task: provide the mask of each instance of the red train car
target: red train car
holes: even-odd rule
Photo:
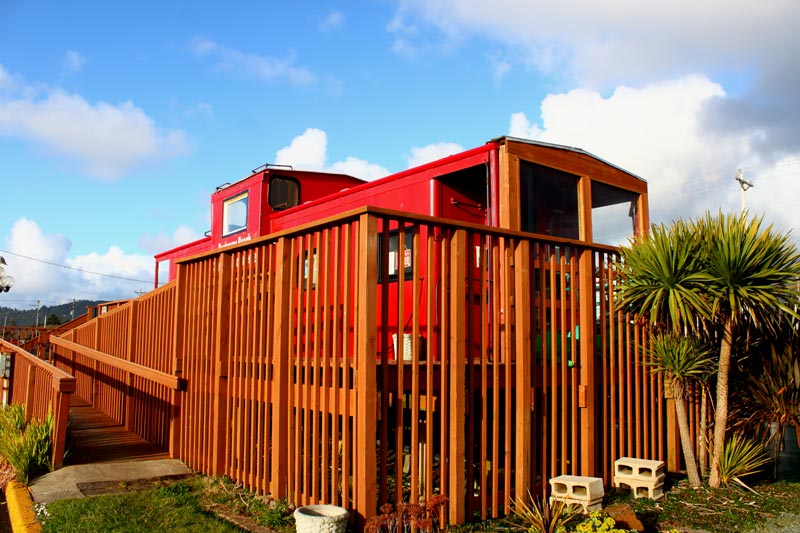
[[[170,260],[170,280],[175,276],[175,260],[319,220],[363,206],[372,206],[470,223],[552,236],[579,242],[618,244],[631,235],[645,231],[648,223],[646,183],[640,178],[581,149],[502,136],[475,148],[371,182],[340,174],[300,171],[285,167],[263,166],[239,182],[218,187],[211,197],[212,227],[207,237],[156,256],[156,280],[159,262]],[[407,332],[405,326],[413,312],[410,267],[412,254],[411,233],[404,229],[403,261],[399,260],[398,228],[392,227],[388,249],[388,283],[395,285],[400,278],[405,280],[405,290],[388,290],[379,295],[378,308],[395,310],[380,320],[385,339]],[[475,272],[469,275],[475,284],[480,284],[481,242],[475,242]],[[481,330],[480,313],[475,312],[469,328]],[[397,316],[399,294],[403,294],[405,317]],[[433,279],[438,271],[438,258],[433,258]],[[420,255],[420,264],[427,265],[427,258]],[[571,329],[569,324],[559,324],[566,332]],[[480,295],[480,286],[469,290]],[[395,350],[385,346],[380,350]]]
[[[377,206],[426,215],[595,243],[618,244],[628,236],[644,231],[648,223],[646,181],[581,149],[503,136],[476,148],[370,182],[342,174],[303,171],[269,165],[255,169],[251,175],[236,183],[220,185],[211,196],[211,229],[204,238],[156,255],[156,284],[160,263],[170,261],[170,280],[175,276],[174,261],[183,258],[317,220],[363,206]]]

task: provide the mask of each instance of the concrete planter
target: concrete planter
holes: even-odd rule
[[[343,533],[346,531],[349,513],[346,509],[333,505],[321,504],[323,505],[312,505],[297,508],[293,514],[296,524],[296,529],[297,533]]]

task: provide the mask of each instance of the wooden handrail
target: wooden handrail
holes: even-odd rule
[[[141,377],[165,386],[174,390],[182,390],[182,381],[179,377],[153,369],[86,347],[79,344],[60,337],[51,337],[51,344],[62,347],[118,369],[128,372],[136,376]]]
[[[53,389],[59,392],[66,393],[71,393],[75,391],[76,387],[76,378],[66,372],[43,360],[38,358],[21,348],[4,340],[0,339],[0,346],[11,351],[24,358],[32,364],[41,368],[52,375],[53,379]]]

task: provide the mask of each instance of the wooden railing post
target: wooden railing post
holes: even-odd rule
[[[91,395],[89,401],[92,407],[98,408],[97,399],[100,389],[100,383],[97,377],[99,370],[99,362],[93,359],[92,364],[92,372],[90,393]],[[100,316],[94,322],[93,333],[92,348],[99,351],[100,323]]]
[[[212,470],[212,476],[219,476],[224,475],[226,462],[226,444],[228,435],[228,377],[230,306],[231,265],[232,259],[230,254],[224,253],[219,256],[218,263],[218,274],[219,278],[216,308],[216,335],[214,347],[214,374],[213,413]]]
[[[35,399],[35,366],[28,362],[27,379],[26,383],[25,404],[25,419],[26,423],[30,422],[33,410],[33,403]]]
[[[54,395],[55,399],[54,404],[54,417],[52,461],[54,468],[60,468],[63,464],[64,455],[66,446],[67,429],[71,397],[76,388],[76,381],[74,377],[57,379],[53,379]]]
[[[532,448],[531,443],[532,411],[532,384],[531,375],[533,364],[532,358],[531,323],[530,245],[528,240],[523,240],[516,243],[514,254],[514,284],[515,288],[514,299],[515,352],[513,362],[516,367],[516,411],[515,452],[515,499],[518,505],[527,500],[527,495],[531,485]],[[511,356],[506,355],[506,365],[512,364]]]
[[[135,338],[138,332],[137,328],[139,302],[133,299],[130,303],[128,319],[128,326],[126,352],[125,356],[127,360],[132,362],[133,354],[136,347],[136,343]],[[134,405],[133,397],[135,392],[134,385],[134,376],[129,372],[125,372],[126,390],[123,408],[123,413],[124,427],[129,430],[133,429],[134,417],[133,409]]]
[[[466,521],[467,512],[466,461],[466,351],[467,343],[466,292],[467,275],[466,267],[467,239],[466,230],[459,229],[454,232],[451,242],[450,283],[450,365],[449,370],[450,380],[449,423],[450,430],[449,463],[449,520],[452,525],[461,524]]]
[[[596,386],[595,363],[595,334],[594,330],[595,314],[595,267],[593,258],[594,254],[593,250],[588,248],[580,251],[578,260],[579,276],[579,334],[580,358],[579,363],[580,371],[579,384],[580,428],[581,443],[580,470],[582,476],[595,476],[597,468],[596,461]]]
[[[288,495],[288,447],[285,440],[289,435],[288,423],[289,419],[288,407],[289,401],[289,345],[291,333],[290,329],[292,312],[290,294],[290,282],[291,266],[290,243],[289,238],[280,238],[276,244],[274,281],[270,289],[274,291],[273,331],[272,353],[268,355],[273,369],[272,388],[272,429],[271,473],[270,486],[272,497],[278,499],[297,495]]]
[[[359,272],[357,278],[361,281],[357,287],[357,313],[356,394],[357,401],[355,422],[356,428],[354,454],[356,458],[355,503],[359,528],[363,528],[366,520],[377,512],[377,464],[376,451],[377,429],[377,317],[376,300],[378,248],[377,243],[377,217],[367,214],[359,218],[358,265]]]
[[[183,362],[186,307],[186,285],[184,273],[187,266],[179,263],[176,269],[174,312],[174,333],[172,351],[172,374],[181,379],[183,373]],[[169,447],[169,453],[171,458],[179,458],[182,438],[181,408],[184,394],[178,390],[171,390],[171,403]]]

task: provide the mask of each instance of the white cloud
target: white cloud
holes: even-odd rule
[[[7,262],[6,273],[14,278],[15,282],[10,292],[16,300],[41,300],[48,305],[55,305],[77,298],[113,300],[135,296],[134,290],[150,289],[149,281],[153,276],[154,262],[152,257],[138,254],[126,254],[118,247],[112,247],[104,254],[94,253],[70,258],[71,241],[65,236],[58,234],[48,234],[33,220],[23,217],[14,222],[9,235],[5,239],[5,248],[9,253],[4,255]],[[130,278],[143,281],[132,281],[119,278]],[[109,274],[104,276],[94,273]]]
[[[527,51],[528,59],[544,69],[548,64],[561,69],[566,61],[583,81],[627,79],[631,76],[662,77],[681,65],[709,65],[720,60],[737,64],[763,54],[765,50],[785,49],[787,42],[784,37],[790,34],[800,8],[794,0],[777,0],[768,3],[749,1],[731,3],[725,0],[711,0],[702,3],[680,0],[654,5],[633,0],[588,3],[583,0],[566,0],[559,2],[525,2],[517,0],[500,0],[490,3],[474,0],[401,0],[395,19],[419,31],[420,25],[433,26],[452,39],[475,35],[488,37]],[[550,57],[543,64],[535,55]]]
[[[76,72],[80,71],[87,61],[87,58],[79,53],[73,50],[68,50],[65,55],[64,64],[65,69],[70,72]]]
[[[717,134],[730,129],[760,131],[763,137],[755,146],[762,157],[774,160],[800,150],[800,136],[796,133],[800,119],[800,63],[795,59],[800,52],[800,41],[796,36],[795,22],[800,16],[800,3],[793,0],[776,0],[771,2],[712,0],[700,3],[688,0],[654,3],[629,0],[609,2],[586,2],[582,0],[555,2],[504,0],[488,3],[477,0],[400,0],[394,20],[399,22],[387,30],[403,42],[403,49],[416,50],[438,40],[440,47],[453,47],[470,38],[484,39],[491,49],[504,48],[504,57],[532,67],[562,83],[605,91],[624,84],[640,86],[654,80],[679,78],[691,73],[703,72],[724,84],[731,96],[709,106],[699,126]],[[498,65],[490,62],[491,73],[496,76]]]
[[[336,172],[343,173],[365,180],[370,180],[387,175],[389,171],[385,168],[351,156],[344,160],[327,165],[327,134],[322,130],[315,128],[308,128],[304,133],[294,138],[288,146],[278,151],[275,160],[276,164],[289,165],[298,169]]]
[[[185,225],[181,225],[174,231],[172,235],[167,235],[163,233],[154,236],[147,234],[143,235],[139,240],[139,246],[143,249],[153,253],[154,254],[163,252],[199,239],[202,237],[195,229]]]
[[[187,143],[184,132],[177,130],[161,131],[149,116],[130,101],[115,105],[100,101],[93,104],[76,94],[70,94],[60,90],[50,90],[43,96],[38,95],[29,87],[13,88],[0,94],[0,135],[23,138],[33,141],[55,155],[74,161],[86,172],[94,176],[115,179],[141,163],[184,154],[188,151]],[[10,85],[8,75],[3,69],[0,73],[0,88]]]
[[[319,24],[320,31],[325,32],[342,27],[344,23],[345,19],[343,13],[336,11],[331,13]]]
[[[127,254],[120,248],[116,246],[111,246],[103,255],[95,252],[67,259],[67,264],[72,267],[80,269],[86,272],[78,272],[78,278],[75,282],[75,290],[80,290],[82,294],[91,294],[90,299],[114,299],[135,297],[134,290],[147,290],[153,287],[145,283],[129,281],[134,280],[147,281],[153,279],[154,265],[154,257],[137,254]],[[105,276],[97,275],[96,273],[110,274]]]
[[[189,50],[201,57],[210,56],[215,62],[215,68],[240,76],[253,78],[263,81],[284,80],[293,85],[299,86],[310,85],[317,82],[317,78],[309,69],[295,65],[295,54],[291,51],[283,58],[244,52],[221,45],[210,39],[196,38],[188,44]]]
[[[276,164],[283,165],[289,165],[312,170],[319,170],[324,167],[327,155],[327,135],[324,131],[314,128],[308,128],[304,133],[296,137],[291,141],[290,145],[278,151],[276,155]]]
[[[411,147],[411,153],[406,158],[408,162],[408,168],[412,168],[430,162],[458,153],[465,150],[460,144],[442,142],[432,144],[422,147]]]
[[[732,179],[738,167],[746,167],[758,183],[758,176],[774,174],[773,165],[759,156],[756,145],[760,138],[757,132],[743,131],[721,136],[711,134],[703,128],[702,120],[708,104],[728,98],[722,87],[703,76],[689,76],[679,79],[650,84],[638,88],[620,86],[608,98],[590,89],[576,89],[567,93],[548,95],[541,105],[541,126],[530,121],[524,113],[513,113],[510,122],[510,135],[579,147],[637,174],[648,181],[651,218],[654,222],[668,221],[676,217],[694,216],[708,210],[736,210],[740,208],[739,185]],[[748,192],[750,212],[764,212],[781,227],[800,227],[800,213],[785,200],[800,197],[800,180],[784,179],[774,187],[757,187]],[[800,152],[790,160],[800,167]]]
[[[333,163],[328,169],[333,172],[341,173],[360,178],[367,181],[371,181],[377,179],[387,176],[390,172],[384,167],[376,164],[370,163],[364,160],[349,156],[343,161]]]

